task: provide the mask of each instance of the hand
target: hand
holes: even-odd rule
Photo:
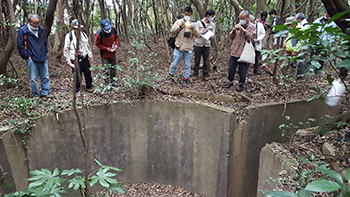
[[[205,33],[209,30],[206,28],[204,30],[203,28],[203,33]]]
[[[30,56],[28,59],[28,60],[32,60]]]
[[[283,48],[286,49],[286,43],[283,43]]]
[[[183,21],[185,20],[181,20],[180,28],[182,28],[183,27],[185,22]]]
[[[297,56],[298,54],[298,53],[293,51],[292,54],[292,56]]]
[[[246,31],[242,26],[239,26],[238,28],[242,33]]]
[[[254,40],[255,43],[259,43],[260,41],[257,39]]]
[[[92,64],[93,62],[93,58],[91,58],[89,59]]]
[[[107,50],[110,52],[114,52],[116,50],[109,47],[107,47]]]
[[[67,62],[67,64],[70,68],[72,63],[71,62]]]
[[[192,30],[193,29],[193,25],[191,23],[190,26],[187,27]]]

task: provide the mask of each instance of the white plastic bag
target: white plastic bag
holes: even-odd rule
[[[346,90],[344,84],[342,84],[340,79],[339,79],[332,81],[332,87],[327,95],[325,103],[329,105],[329,106],[333,106],[332,107],[337,105],[340,104],[341,100],[342,97]]]
[[[239,59],[238,58],[238,62],[254,64],[255,62],[255,49],[252,44],[252,42],[250,42],[246,41],[246,43],[244,47],[244,49]]]

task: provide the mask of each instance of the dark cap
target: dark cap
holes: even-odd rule
[[[109,21],[107,20],[109,19],[105,19],[101,20],[100,24],[101,26],[104,30],[108,30],[112,27]]]
[[[78,28],[79,24],[77,19],[74,19],[71,24],[72,24],[73,29],[74,28]]]

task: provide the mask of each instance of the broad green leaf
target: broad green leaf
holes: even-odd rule
[[[96,184],[99,180],[99,177],[98,176],[94,176],[93,178],[92,176],[92,179],[90,183],[90,187],[91,187]]]
[[[346,180],[350,183],[350,169],[348,169],[347,171],[346,169],[345,176]]]
[[[318,69],[322,66],[321,65],[318,61],[312,61],[310,62],[312,66],[313,67]]]
[[[309,102],[318,98],[320,96],[316,95],[314,95],[309,99],[306,101]]]
[[[308,171],[303,171],[301,174],[301,176],[305,176],[309,175],[312,171],[310,170],[306,170]]]
[[[101,179],[99,181],[100,185],[106,188],[109,188],[109,184],[105,181],[107,180]]]
[[[298,195],[291,192],[283,191],[268,191],[266,192],[265,193],[265,194],[270,195],[272,197],[298,197]]]
[[[350,10],[346,10],[346,11],[341,12],[335,15],[328,20],[328,23],[332,23],[330,22],[334,21],[348,13],[350,13]]]
[[[42,185],[47,181],[44,179],[40,179],[40,180],[33,182],[29,184],[28,188],[32,188],[37,187]]]
[[[316,192],[330,192],[338,190],[341,186],[335,182],[334,181],[324,180],[318,180],[310,183],[304,188],[307,190],[308,190]]]
[[[310,161],[304,158],[300,157],[297,158],[306,163],[310,163]]]
[[[93,160],[95,161],[97,165],[102,166],[104,166],[96,159]]]
[[[297,194],[300,196],[298,197],[310,197],[312,195],[312,191],[306,190],[302,188],[302,189],[299,190]]]
[[[343,182],[342,178],[340,174],[332,170],[330,170],[322,166],[321,166],[317,168],[319,171],[325,174],[326,174],[331,177],[337,180],[337,182],[342,184]]]
[[[343,67],[347,69],[349,72],[350,70],[350,59],[345,59],[341,61],[336,64],[336,67]]]
[[[54,171],[52,176],[56,176],[60,174],[60,172],[58,168],[57,167]]]
[[[350,191],[348,190],[343,190],[341,193],[342,197],[350,197]]]

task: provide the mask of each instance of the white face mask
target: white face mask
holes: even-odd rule
[[[184,20],[186,21],[190,21],[191,17],[189,16],[184,16]]]
[[[240,20],[240,25],[244,26],[244,24],[245,26],[247,22],[245,21],[247,20]]]
[[[211,23],[213,21],[215,17],[209,17],[208,19]]]
[[[39,30],[39,27],[34,27],[29,24],[29,26],[30,30],[35,32]]]
[[[111,33],[112,28],[111,28],[107,30],[106,30],[103,28],[102,28],[104,32],[109,34],[110,33]]]

